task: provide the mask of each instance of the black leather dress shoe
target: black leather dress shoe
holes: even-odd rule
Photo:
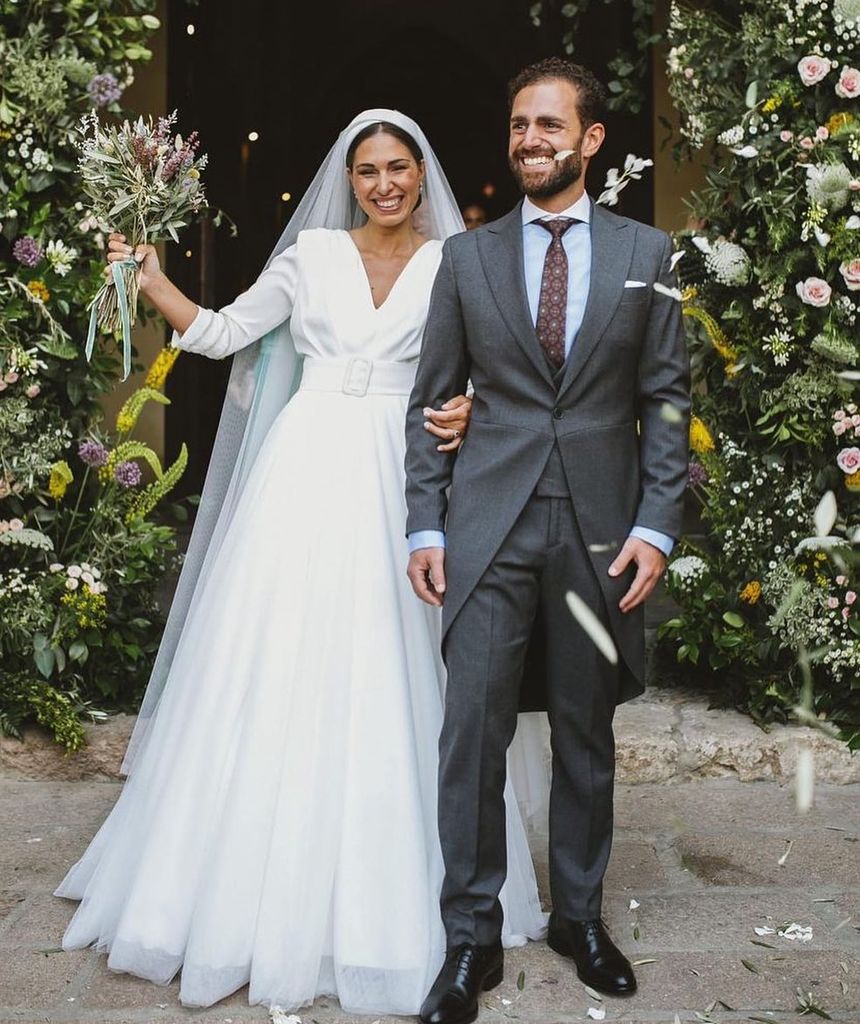
[[[503,979],[503,953],[501,944],[486,946],[463,944],[448,951],[445,962],[420,1011],[420,1021],[424,1024],[469,1024],[478,1017],[478,1001],[481,993],[499,985]]]
[[[549,922],[547,938],[548,945],[559,954],[573,959],[576,965],[578,977],[586,984],[605,994],[620,996],[631,995],[636,991],[637,985],[632,966],[612,941],[601,920],[560,922],[553,914]]]

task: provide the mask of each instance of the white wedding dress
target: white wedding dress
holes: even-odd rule
[[[438,652],[440,617],[415,597],[405,576],[404,417],[442,243],[429,240],[414,255],[383,304],[375,309],[360,255],[347,231],[306,230],[239,299],[219,313],[203,309],[178,343],[184,349],[218,357],[248,344],[291,314],[292,337],[305,360],[302,386],[275,421],[254,464],[233,523],[184,629],[148,740],[112,812],[56,894],[82,901],[63,938],[66,950],[94,944],[109,951],[108,966],[165,984],[182,969],[180,998],[187,1005],[209,1005],[250,982],[249,1002],[297,1009],[321,994],[335,995],[348,1012],[416,1014],[441,962],[445,946],[438,901],[443,870],[436,826],[437,738],[441,724],[444,671]],[[503,895],[507,945],[542,936],[544,924],[526,836],[513,800],[508,799],[509,876]],[[195,685],[171,686],[178,677],[192,678]]]

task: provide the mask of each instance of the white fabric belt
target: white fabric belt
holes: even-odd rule
[[[303,374],[300,387],[304,390],[338,392],[355,397],[363,397],[368,394],[397,395],[409,395],[414,384],[417,362],[380,361],[359,357],[344,359],[327,359],[306,357],[303,364]]]

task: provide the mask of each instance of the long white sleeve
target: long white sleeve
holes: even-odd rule
[[[174,330],[172,341],[173,346],[215,359],[222,359],[249,345],[260,338],[291,315],[295,298],[298,272],[296,246],[293,245],[277,256],[251,287],[218,312],[199,306],[197,316],[181,336]]]

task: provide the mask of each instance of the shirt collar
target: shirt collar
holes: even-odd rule
[[[591,199],[585,191],[576,202],[566,209],[558,213],[551,213],[536,206],[527,196],[523,198],[522,211],[522,221],[523,225],[542,219],[552,219],[558,217],[569,217],[590,224],[591,214]]]

